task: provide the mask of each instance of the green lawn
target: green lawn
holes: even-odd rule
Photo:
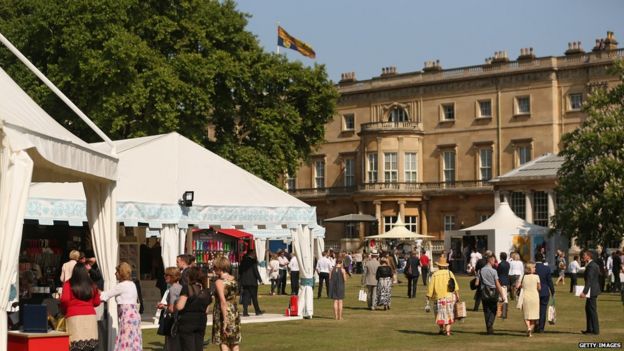
[[[568,293],[570,286],[557,286],[559,291],[556,295],[558,317],[556,325],[546,325],[546,334],[536,334],[531,338],[527,338],[521,312],[510,305],[510,314],[507,320],[497,320],[495,325],[496,335],[486,336],[482,312],[468,312],[468,317],[462,322],[457,322],[453,327],[453,335],[449,337],[437,335],[437,330],[432,313],[424,313],[424,286],[419,285],[416,299],[406,299],[406,282],[394,286],[393,292],[392,311],[368,311],[364,303],[357,301],[360,278],[355,276],[348,281],[343,321],[333,321],[332,300],[325,298],[315,300],[313,320],[244,325],[241,349],[246,350],[329,350],[437,350],[504,350],[513,345],[513,350],[577,350],[579,342],[595,341],[602,342],[624,342],[624,307],[618,294],[602,294],[598,300],[601,335],[589,337],[579,333],[585,327],[584,302]],[[287,296],[268,296],[268,286],[261,286],[260,291],[260,304],[262,309],[270,313],[283,313],[288,304]],[[162,350],[163,337],[156,335],[155,330],[143,331],[144,350]],[[467,306],[470,310],[473,305],[473,292],[468,289],[469,277],[459,277],[460,292],[467,301]],[[211,345],[207,350],[217,350],[217,346]],[[205,338],[209,339],[210,329]]]

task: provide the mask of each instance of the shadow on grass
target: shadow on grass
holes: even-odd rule
[[[408,334],[428,335],[438,335],[438,332],[433,332],[414,330],[398,330],[399,333]]]
[[[345,309],[352,310],[369,310],[369,308],[367,307],[357,307],[347,306],[342,307]]]

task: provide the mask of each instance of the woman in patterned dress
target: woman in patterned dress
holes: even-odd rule
[[[389,265],[387,257],[383,257],[380,261],[380,265],[376,271],[377,287],[377,306],[383,306],[385,310],[390,308],[391,302],[391,298],[393,279],[393,270]]]
[[[241,340],[240,317],[237,306],[237,298],[238,284],[235,279],[230,273],[230,263],[228,259],[224,257],[218,257],[215,261],[214,268],[218,278],[215,283],[216,291],[215,302],[213,312],[212,343],[219,345],[222,351],[238,351]]]
[[[102,292],[101,297],[102,302],[114,297],[116,298],[119,322],[119,331],[116,338],[114,351],[142,351],[142,338],[140,326],[141,318],[139,313],[137,304],[138,300],[138,294],[136,286],[132,279],[132,268],[127,262],[121,262],[116,269],[116,277],[119,282],[112,290]]]
[[[454,306],[456,301],[459,301],[459,286],[453,273],[447,269],[449,265],[445,257],[442,255],[436,263],[439,269],[432,275],[428,287],[427,298],[434,303],[434,314],[436,319],[436,323],[439,327],[439,335],[445,334],[451,336],[451,326],[454,322]],[[454,291],[449,291],[449,282],[451,278],[454,283]]]

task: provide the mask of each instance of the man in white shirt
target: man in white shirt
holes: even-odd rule
[[[574,288],[577,284],[577,275],[580,269],[580,265],[578,261],[579,257],[578,255],[573,256],[573,260],[570,264],[568,268],[569,268],[570,278],[571,278],[570,289],[570,293],[574,293]]]
[[[319,286],[318,291],[317,298],[321,299],[323,285],[323,281],[325,282],[326,290],[327,297],[329,297],[329,274],[332,268],[331,262],[327,256],[328,255],[327,251],[322,251],[322,257],[318,260],[316,268],[319,278]]]
[[[291,295],[297,295],[299,290],[299,268],[297,258],[295,253],[294,252],[291,256],[290,263],[289,261],[288,267],[290,271],[291,281]]]
[[[279,270],[280,284],[278,287],[278,294],[285,295],[286,295],[285,288],[286,288],[286,284],[287,274],[289,262],[288,258],[285,257],[285,253],[282,249],[278,254]]]
[[[474,247],[470,256],[470,262],[471,270],[474,270],[476,267],[477,262],[482,259],[482,255],[477,251],[476,247]]]

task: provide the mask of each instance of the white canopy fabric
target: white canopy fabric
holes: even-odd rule
[[[488,230],[508,230],[523,234],[531,232],[545,233],[548,229],[544,227],[530,223],[516,216],[515,214],[507,202],[501,202],[493,215],[486,220],[478,224],[468,228],[459,230],[463,232],[469,231]]]
[[[292,243],[300,269],[300,286],[298,296],[298,315],[308,318],[312,318],[313,314],[314,288],[314,269],[313,264],[314,260],[313,253],[313,246],[314,244],[312,234],[308,227],[300,225],[297,229],[293,229]]]
[[[393,228],[389,231],[385,233],[377,235],[367,236],[364,238],[369,239],[381,239],[379,240],[388,239],[412,239],[414,240],[428,238],[432,238],[433,236],[415,233],[408,230],[405,225],[400,216],[399,215],[398,221],[393,224]]]
[[[17,262],[30,181],[74,181],[83,182],[87,194],[86,199],[87,214],[95,249],[108,287],[115,281],[114,272],[117,256],[117,243],[114,193],[117,168],[117,158],[109,151],[105,152],[94,148],[66,130],[35,103],[4,71],[0,69],[0,230],[3,236],[0,240],[0,351],[7,350],[7,312],[11,279],[17,272]],[[114,339],[117,328],[116,310],[114,302],[109,305],[109,340]]]

